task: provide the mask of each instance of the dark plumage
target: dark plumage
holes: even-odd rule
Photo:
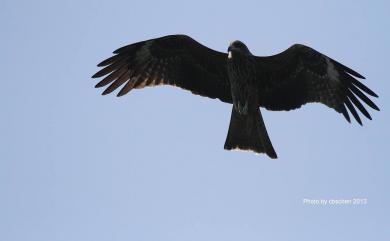
[[[376,110],[380,110],[366,95],[378,97],[374,92],[355,78],[365,79],[362,75],[307,46],[295,44],[283,52],[273,56],[259,57],[252,55],[246,46],[241,41],[234,41],[229,47],[228,54],[209,49],[186,35],[173,35],[144,41],[125,46],[114,51],[115,55],[99,63],[98,67],[105,67],[91,77],[96,78],[105,76],[95,87],[108,86],[102,94],[108,94],[121,86],[118,96],[124,95],[134,88],[139,89],[147,86],[166,85],[177,86],[190,91],[195,94],[219,99],[224,102],[233,104],[231,121],[227,138],[225,144],[225,149],[239,149],[250,150],[260,153],[266,153],[273,158],[277,157],[268,136],[259,108],[263,107],[269,110],[290,110],[298,108],[306,103],[319,102],[324,104],[343,114],[350,123],[348,109],[358,123],[362,125],[357,109],[367,118],[372,118],[361,102]]]

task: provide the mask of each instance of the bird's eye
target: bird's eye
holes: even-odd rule
[[[239,42],[237,42],[234,44],[236,48],[243,48],[244,47],[243,43]]]

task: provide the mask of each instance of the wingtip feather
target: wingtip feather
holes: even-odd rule
[[[349,109],[351,113],[354,117],[357,122],[362,126],[362,122],[356,110],[352,104],[349,98],[348,97],[345,99],[345,103],[348,109]]]
[[[124,93],[121,91],[115,96],[120,97],[121,97],[125,95],[127,93]]]
[[[346,120],[349,122],[347,123],[351,123],[350,117],[344,104],[342,106],[341,112]]]
[[[101,95],[104,95],[102,96],[110,94],[112,91],[108,88],[104,90]]]
[[[334,63],[346,72],[351,75],[361,79],[366,79],[365,77],[352,69],[348,67],[333,59],[331,59]]]

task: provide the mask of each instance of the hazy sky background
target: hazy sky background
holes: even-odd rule
[[[19,1],[1,0],[0,5],[0,51],[1,83],[0,107],[2,114],[0,129],[0,241],[102,241],[123,240],[146,241],[256,241],[302,241],[389,240],[390,214],[389,169],[389,107],[390,5],[388,1],[233,1],[159,1]],[[196,96],[177,88],[165,87],[136,90],[121,98],[100,95],[101,91],[93,88],[96,82],[89,77],[98,70],[96,64],[110,55],[113,50],[126,44],[174,33],[188,34],[205,45],[225,52],[230,41],[237,39],[244,41],[255,55],[269,55],[277,53],[296,43],[307,44],[367,76],[364,82],[381,96],[374,100],[382,111],[370,111],[374,121],[364,120],[364,126],[347,123],[341,114],[319,104],[307,105],[297,111],[287,112],[262,111],[270,136],[280,159],[272,160],[263,155],[223,150],[232,107],[216,100]],[[368,205],[314,206],[301,204],[303,198],[343,199],[366,198]]]

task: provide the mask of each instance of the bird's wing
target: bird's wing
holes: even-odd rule
[[[109,86],[104,90],[103,94],[108,94],[122,86],[117,95],[120,96],[124,95],[133,89],[143,88],[147,86],[166,85],[177,86],[190,91],[195,94],[212,98],[218,98],[225,102],[232,102],[231,97],[230,86],[226,66],[227,57],[225,53],[218,52],[204,46],[188,36],[182,35],[172,35],[144,41],[128,45],[118,49],[112,53],[116,54],[98,64],[98,67],[105,67],[91,77],[94,78],[105,76],[95,87]]]
[[[346,108],[348,108],[351,113],[359,124],[363,124],[355,108],[355,107],[365,116],[369,119],[372,118],[361,102],[362,101],[375,110],[380,110],[367,96],[367,94],[375,97],[379,96],[355,78],[365,79],[362,75],[330,58],[307,46],[297,44],[292,46],[283,52],[273,56],[263,57],[256,57],[257,71],[259,82],[259,90],[260,106],[270,110],[289,110],[298,108],[304,104],[312,102],[320,102],[334,109],[338,112],[343,114],[346,119],[350,122],[350,118]]]

